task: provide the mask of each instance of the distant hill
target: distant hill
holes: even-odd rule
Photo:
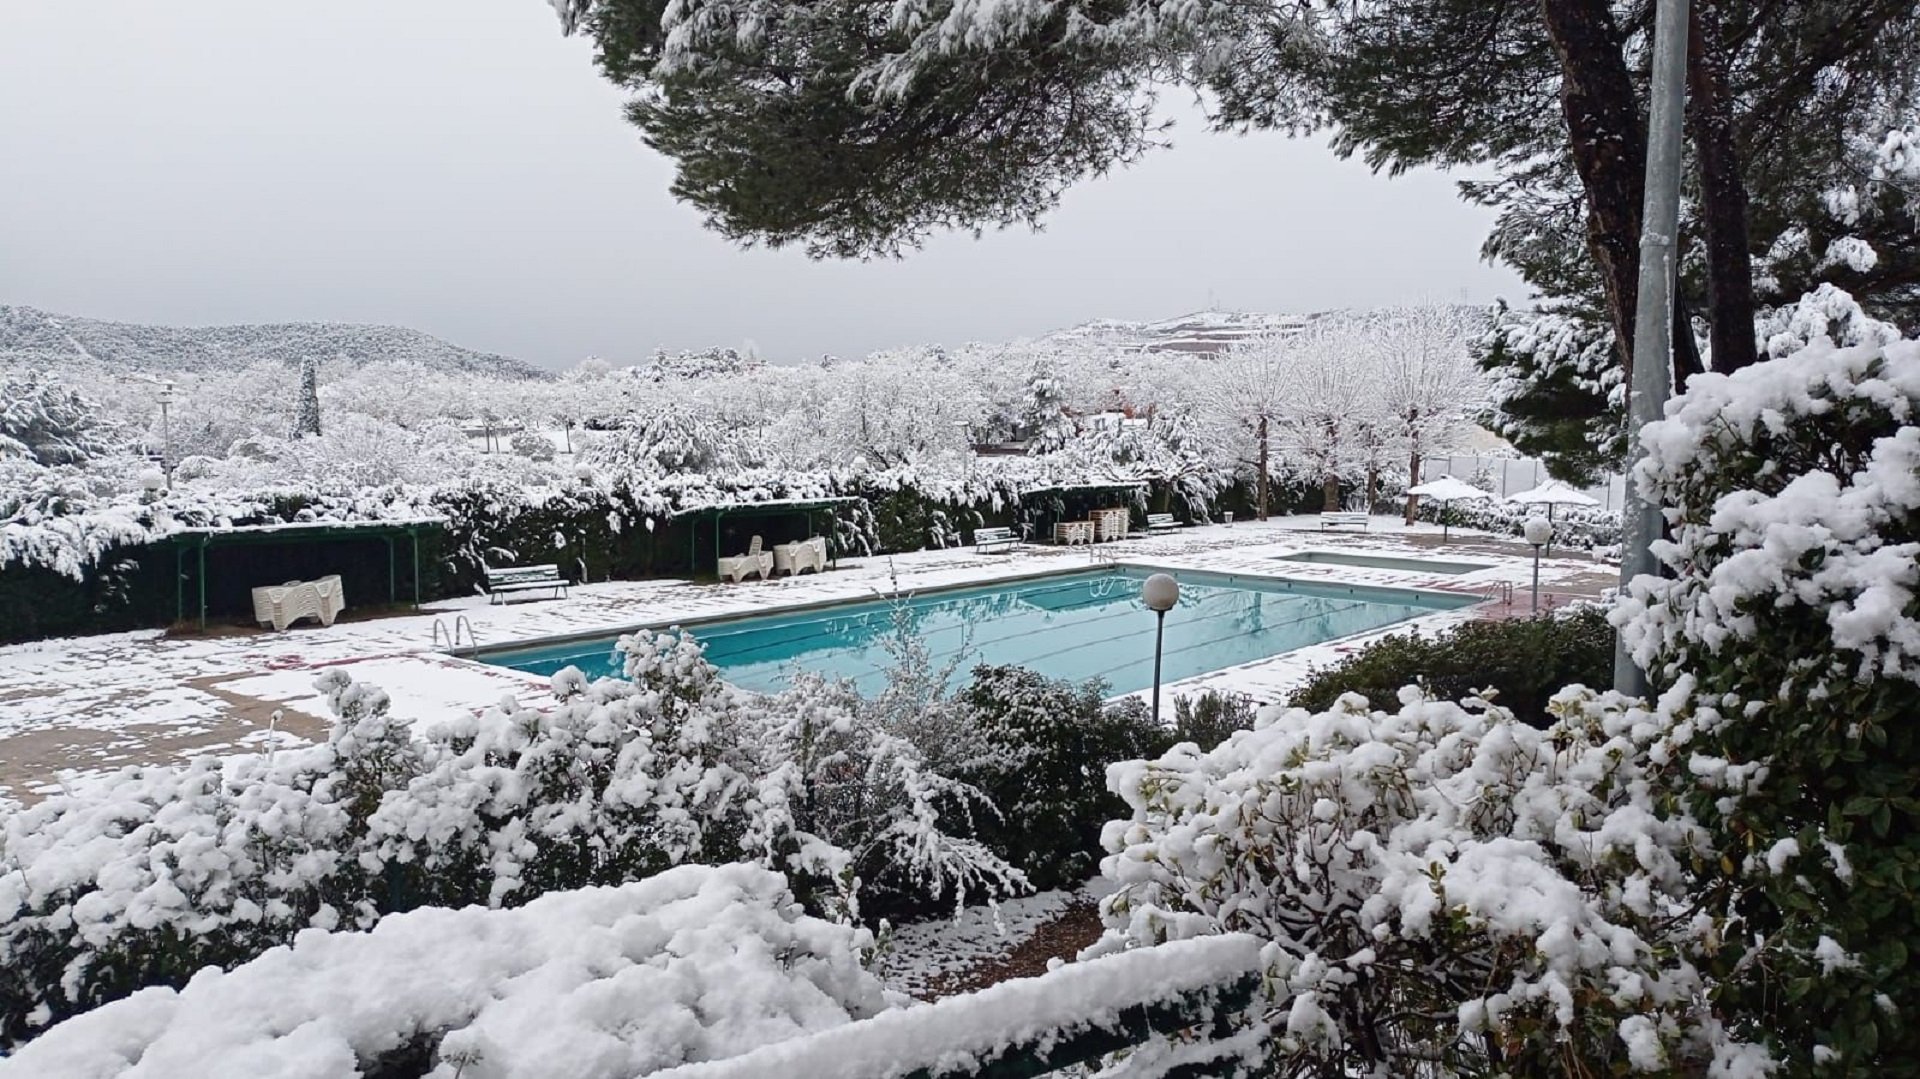
[[[212,371],[242,368],[262,360],[296,364],[309,355],[319,361],[343,360],[356,366],[375,361],[409,361],[446,373],[470,373],[506,379],[546,379],[552,374],[518,359],[461,348],[422,332],[400,327],[329,323],[282,323],[196,327],[170,327],[123,323],[54,314],[29,307],[0,305],[0,362],[32,365],[89,360],[117,370],[168,371]]]
[[[1215,354],[1226,351],[1236,342],[1265,335],[1281,335],[1299,331],[1312,321],[1313,315],[1279,315],[1217,311],[1202,311],[1165,320],[1142,322],[1105,319],[1097,320],[1046,335],[1048,340],[1091,339],[1118,343],[1141,351]]]

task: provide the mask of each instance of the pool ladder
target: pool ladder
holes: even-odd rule
[[[1510,581],[1498,581],[1489,583],[1483,591],[1484,601],[1491,602],[1497,600],[1504,606],[1511,607],[1514,600],[1514,584]]]
[[[475,631],[465,615],[458,615],[454,621],[452,629],[449,633],[445,621],[436,617],[433,626],[433,645],[438,648],[444,639],[446,645],[446,652],[451,655],[459,656],[461,630],[464,629],[469,653],[477,652],[479,645]]]

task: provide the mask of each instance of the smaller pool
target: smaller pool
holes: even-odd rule
[[[1305,551],[1277,556],[1275,560],[1315,564],[1329,564],[1356,567],[1454,575],[1490,568],[1492,564],[1432,559],[1404,558],[1390,556],[1359,554],[1328,551]]]

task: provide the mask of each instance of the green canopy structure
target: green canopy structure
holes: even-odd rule
[[[711,518],[712,522],[713,549],[716,562],[722,557],[723,523],[726,518],[785,517],[800,517],[806,520],[810,534],[817,534],[816,515],[825,513],[831,522],[834,509],[840,506],[858,503],[861,499],[854,496],[835,496],[809,499],[781,499],[745,502],[720,503],[677,511],[672,518],[687,520],[689,535],[689,576],[697,574],[701,521]],[[837,555],[833,555],[833,561],[837,566]]]
[[[396,539],[405,539],[409,542],[412,571],[412,604],[416,610],[420,604],[419,540],[421,533],[444,526],[446,520],[443,516],[387,520],[304,522],[277,524],[188,528],[171,533],[167,538],[174,546],[176,558],[176,605],[178,621],[185,621],[189,610],[186,586],[188,557],[192,555],[196,566],[192,576],[196,584],[198,624],[203,631],[207,624],[207,552],[212,549],[243,545],[310,545],[346,541],[384,539],[387,550],[389,603],[398,603]]]

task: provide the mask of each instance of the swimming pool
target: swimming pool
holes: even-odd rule
[[[1275,560],[1315,564],[1331,564],[1365,568],[1373,568],[1454,575],[1490,568],[1490,563],[1359,554],[1314,550],[1275,556]]]
[[[961,656],[952,681],[964,682],[971,668],[982,663],[1023,665],[1055,678],[1103,678],[1115,694],[1151,686],[1155,618],[1139,601],[1140,584],[1153,570],[1117,568],[1041,576],[989,585],[923,593],[895,601],[874,599],[794,612],[723,620],[688,627],[729,682],[768,693],[784,688],[797,668],[853,678],[864,694],[880,690],[893,660],[886,648],[898,619],[929,648],[937,667]],[[1163,680],[1169,682],[1476,602],[1476,596],[1180,571],[1181,602],[1166,618]],[[572,664],[591,677],[620,673],[611,637],[489,652],[483,661],[545,675]]]

